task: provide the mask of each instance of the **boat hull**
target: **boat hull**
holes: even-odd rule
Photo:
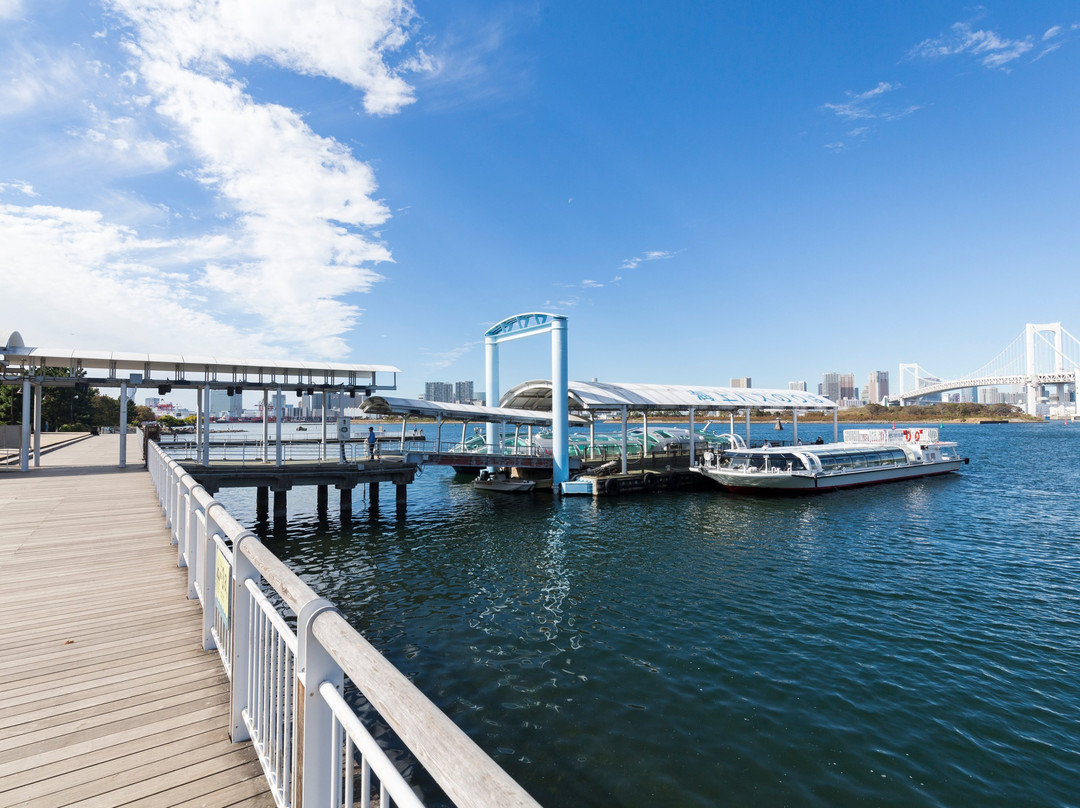
[[[750,472],[709,469],[695,466],[694,470],[730,491],[787,494],[813,494],[882,483],[901,481],[945,474],[958,471],[964,460],[956,459],[947,461],[870,469],[843,471],[819,475],[777,472]]]

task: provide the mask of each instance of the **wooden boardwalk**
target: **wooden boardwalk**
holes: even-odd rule
[[[142,467],[140,441],[128,436],[128,469],[117,469],[120,436],[103,434],[43,455],[41,467],[25,473],[0,467],[0,607],[4,616],[0,637],[0,806],[246,806],[275,805],[251,744],[231,744],[228,733],[228,683],[216,651],[202,651],[199,604],[186,600],[186,571],[179,569],[148,473]]]

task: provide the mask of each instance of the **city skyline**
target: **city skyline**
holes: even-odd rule
[[[991,360],[1029,322],[1050,322],[1077,308],[1077,116],[1075,77],[1080,71],[1080,14],[1071,3],[871,6],[851,4],[660,7],[646,3],[549,6],[475,0],[452,4],[265,1],[258,19],[230,15],[226,6],[141,0],[1,2],[0,242],[5,263],[0,326],[41,347],[380,363],[401,367],[397,388],[410,396],[430,377],[482,378],[484,330],[519,311],[551,311],[568,316],[570,378],[712,385],[747,374],[757,386],[783,390],[790,379],[815,382],[827,368],[888,369],[915,362],[945,378],[961,377]],[[502,353],[502,386],[549,376],[550,350],[543,340],[523,340]]]

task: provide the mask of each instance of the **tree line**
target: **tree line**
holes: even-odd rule
[[[42,392],[41,421],[43,431],[76,432],[89,431],[91,427],[118,426],[120,417],[120,399],[105,395],[85,382],[76,382],[74,386],[44,387]],[[23,387],[19,385],[0,385],[0,419],[4,424],[17,425],[22,423]],[[140,405],[129,405],[127,409],[127,422],[133,424],[155,420],[153,409]],[[42,375],[54,377],[71,377],[71,372],[67,368],[42,368]]]

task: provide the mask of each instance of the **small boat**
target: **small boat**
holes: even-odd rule
[[[486,469],[481,471],[479,477],[472,482],[473,487],[478,490],[503,492],[508,493],[530,493],[537,484],[532,480],[511,477],[508,469],[499,469],[494,472],[490,472]]]
[[[862,429],[844,430],[844,442],[777,447],[747,448],[741,438],[732,434],[722,435],[724,447],[704,452],[701,463],[690,468],[729,490],[764,493],[817,493],[851,487],[944,474],[956,471],[970,460],[959,455],[956,443],[940,441],[938,429]]]

